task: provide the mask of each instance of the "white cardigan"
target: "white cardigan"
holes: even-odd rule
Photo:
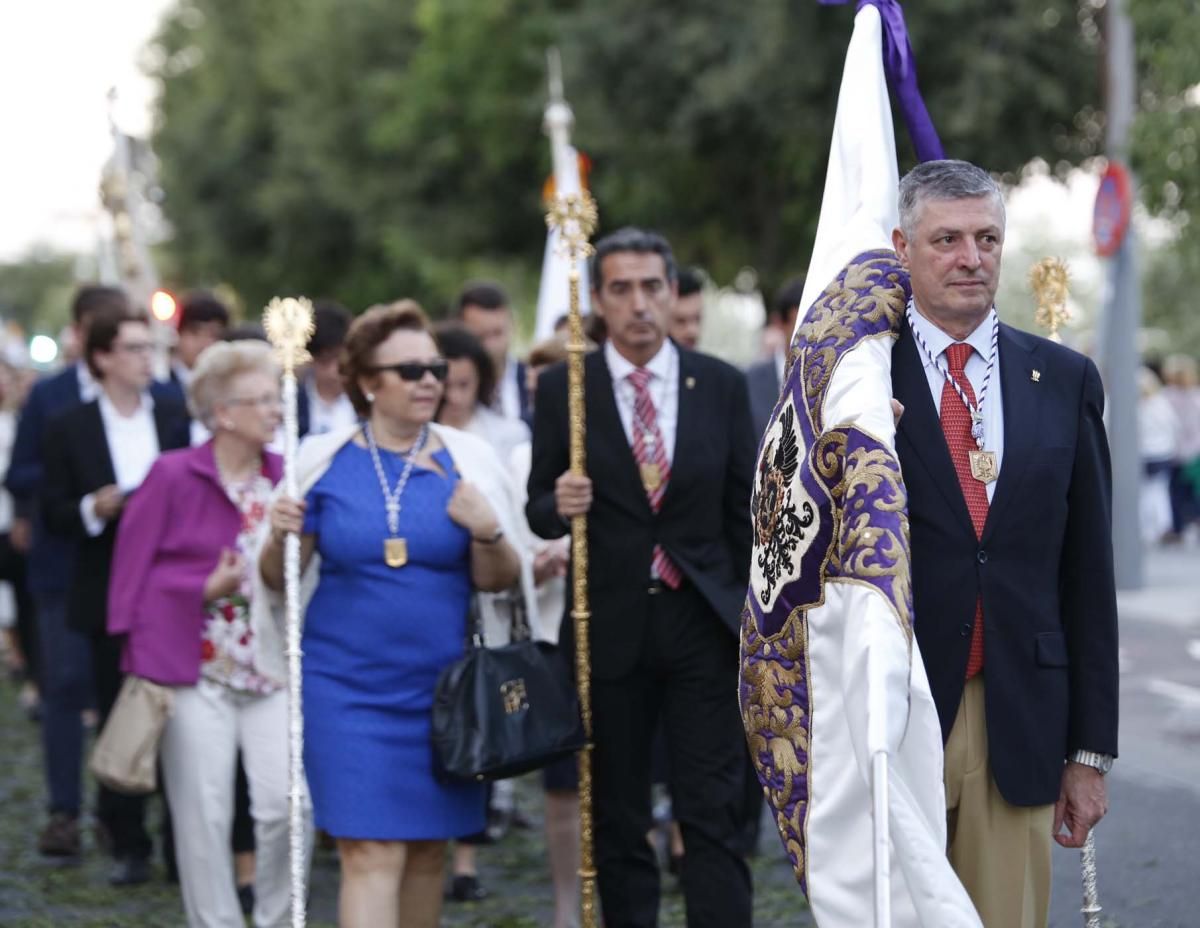
[[[491,447],[484,440],[459,430],[431,422],[430,428],[446,448],[463,481],[473,484],[491,505],[506,539],[518,554],[521,562],[521,583],[533,638],[553,640],[556,636],[547,632],[538,613],[532,566],[533,556],[527,525],[507,469]],[[255,651],[257,670],[266,677],[282,682],[286,679],[285,645],[286,641],[284,595],[267,587],[256,568],[253,572],[254,587],[250,605],[252,629],[257,640]],[[357,424],[305,439],[298,449],[296,463],[299,497],[303,498],[326,471],[337,452],[357,435],[361,427]],[[506,644],[509,638],[508,616],[499,617],[489,596],[478,596],[487,646]],[[301,579],[301,625],[319,577],[320,556],[314,553]],[[259,549],[268,536],[269,529],[262,532]],[[282,483],[275,493],[282,494]]]

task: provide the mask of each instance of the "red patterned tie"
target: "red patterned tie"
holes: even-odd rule
[[[969,452],[976,449],[976,443],[971,434],[971,413],[948,380],[943,387],[940,410],[940,419],[950,453],[977,537],[981,538],[989,507],[986,485],[972,476],[970,471]],[[965,373],[965,365],[974,349],[967,343],[953,343],[945,350],[950,374],[972,403],[976,401],[972,386]],[[970,679],[982,670],[984,661],[983,616],[981,596],[977,601],[966,674],[966,678]]]
[[[656,513],[660,510],[670,476],[670,467],[662,434],[657,423],[656,410],[649,391],[649,384],[653,374],[644,368],[636,368],[627,376],[634,389],[633,453],[640,469],[644,467],[657,470],[659,478],[656,488],[645,487],[652,510]],[[682,579],[682,573],[660,545],[655,545],[652,557],[652,568],[657,577],[672,590],[679,589]]]

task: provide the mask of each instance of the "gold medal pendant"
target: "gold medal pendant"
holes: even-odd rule
[[[998,477],[998,467],[996,454],[992,451],[974,450],[969,452],[969,464],[972,477],[978,481],[987,484],[995,481]]]
[[[395,568],[403,567],[408,561],[407,541],[402,537],[392,537],[385,539],[384,547],[384,560],[388,567]]]
[[[640,476],[647,493],[656,493],[662,484],[662,475],[658,465],[651,462],[640,464],[639,468]]]

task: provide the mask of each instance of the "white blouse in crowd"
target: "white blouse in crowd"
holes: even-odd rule
[[[105,393],[101,392],[97,400],[117,486],[125,495],[139,487],[160,452],[159,440],[153,413],[154,405],[149,393],[144,393],[136,411],[131,416],[124,416],[115,408]],[[80,513],[86,530],[91,537],[101,535],[107,522],[95,513],[95,493],[89,493],[80,501]]]

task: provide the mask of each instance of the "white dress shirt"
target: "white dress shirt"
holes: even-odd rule
[[[75,364],[80,393],[81,402],[86,403],[96,400],[101,392],[99,385],[85,362],[81,360]]]
[[[153,412],[154,404],[149,394],[143,394],[140,405],[131,416],[123,416],[113,405],[105,392],[101,391],[98,403],[117,486],[126,496],[140,485],[160,452],[159,442]],[[93,537],[100,535],[104,530],[106,522],[95,514],[95,493],[89,493],[80,502],[81,516],[88,534]]]
[[[330,403],[321,397],[312,378],[307,378],[304,386],[309,400],[309,434],[324,434],[358,422],[358,416],[348,396],[343,392]]]
[[[499,380],[495,406],[495,410],[507,418],[521,420],[521,398],[520,388],[517,381],[519,371],[517,360],[510,356],[507,361],[504,371]]]
[[[1004,423],[999,350],[991,374],[990,382],[981,410],[984,426],[984,450],[995,452],[998,472],[1002,465],[1004,446]],[[965,373],[978,401],[988,367],[995,313],[994,308],[981,323],[965,340],[974,349],[965,366]],[[950,365],[945,351],[956,340],[927,319],[914,307],[913,324],[932,353],[948,373]],[[922,362],[936,410],[940,417],[940,405],[946,378],[918,343],[916,347]],[[985,484],[989,502],[994,496],[997,480]]]
[[[668,338],[657,354],[644,366],[652,374],[648,388],[656,413],[656,419],[664,444],[668,462],[673,463],[678,417],[679,371],[679,354],[673,343]],[[635,406],[635,390],[628,377],[637,367],[620,354],[609,339],[604,343],[605,359],[612,377],[617,407],[630,447],[634,442]]]

